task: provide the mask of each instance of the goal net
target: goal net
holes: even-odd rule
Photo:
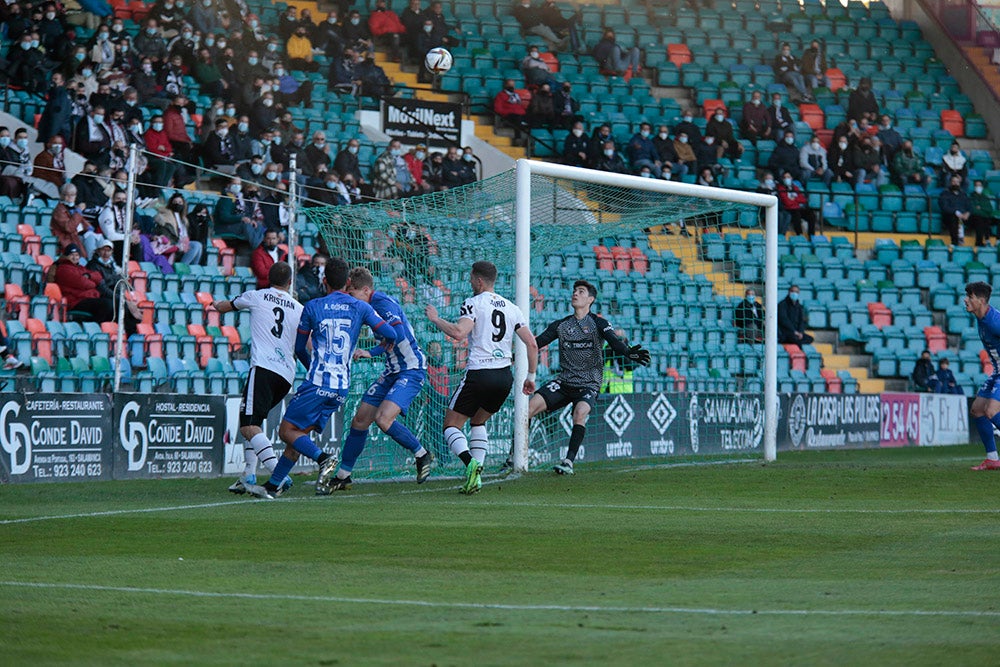
[[[331,253],[372,271],[377,288],[399,299],[430,363],[428,383],[403,419],[444,469],[458,470],[460,464],[443,443],[442,421],[450,395],[461,379],[467,354],[466,343],[445,337],[424,317],[424,305],[434,304],[444,319],[456,322],[460,305],[471,293],[469,274],[473,261],[490,260],[500,269],[495,291],[521,305],[536,337],[553,321],[573,314],[570,298],[574,281],[587,280],[599,289],[593,311],[608,320],[630,344],[640,344],[652,353],[649,367],[634,367],[606,349],[604,381],[577,461],[719,453],[746,449],[773,458],[773,431],[769,450],[766,413],[765,370],[767,355],[760,336],[745,336],[734,326],[734,311],[748,288],[776,304],[775,279],[765,281],[766,239],[777,245],[776,223],[772,240],[764,237],[766,211],[774,217],[773,197],[520,160],[517,169],[456,189],[404,199],[349,206],[306,209]],[[554,464],[565,452],[572,422],[570,405],[527,421],[527,399],[514,390],[506,405],[487,423],[490,439],[486,470],[497,470],[510,455],[517,469]],[[373,426],[365,453],[354,470],[372,476],[393,476],[413,469],[408,453]],[[345,408],[345,424],[366,387],[381,373],[381,360],[360,360],[353,365],[351,398]],[[540,351],[537,386],[560,374],[558,340]],[[518,342],[515,389],[519,388],[525,372],[523,346]]]

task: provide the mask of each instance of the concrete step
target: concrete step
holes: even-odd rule
[[[870,394],[880,394],[885,392],[885,381],[880,379],[868,379],[866,380],[858,380],[858,389],[859,393]]]

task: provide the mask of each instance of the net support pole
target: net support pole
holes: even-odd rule
[[[530,329],[530,265],[531,201],[531,171],[532,163],[520,158],[516,161],[515,174],[516,183],[515,226],[515,303],[522,310]],[[514,441],[512,463],[514,472],[523,472],[527,470],[528,448],[528,398],[521,390],[527,371],[527,352],[523,344],[518,343],[515,347],[514,400],[514,425],[513,433]]]
[[[778,421],[777,365],[778,325],[777,309],[778,301],[778,207],[776,201],[765,207],[765,358],[764,393],[764,460],[770,462],[776,460],[776,441]]]
[[[298,188],[296,168],[296,156],[293,152],[289,157],[289,169],[290,173],[289,186],[289,200],[288,213],[289,217],[287,238],[288,250],[288,261],[291,271],[289,292],[294,298],[295,292],[297,265],[297,260],[295,256],[295,250],[297,243],[297,237],[296,224],[298,207],[297,202]]]
[[[137,174],[138,154],[138,145],[134,143],[130,145],[127,176],[127,195],[122,264],[122,271],[126,285],[116,286],[118,293],[118,316],[115,351],[114,393],[119,392],[121,383],[125,309],[126,292],[130,289],[128,270],[130,258],[131,235],[134,219],[135,191]]]

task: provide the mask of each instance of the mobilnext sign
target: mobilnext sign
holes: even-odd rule
[[[433,146],[446,146],[450,143],[460,143],[461,106],[457,104],[397,98],[384,101],[383,110],[384,131],[387,135],[406,144],[423,143]]]

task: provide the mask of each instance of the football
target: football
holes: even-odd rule
[[[424,63],[427,70],[434,74],[438,75],[443,74],[450,70],[453,64],[453,56],[448,50],[442,47],[436,47],[427,52]]]

